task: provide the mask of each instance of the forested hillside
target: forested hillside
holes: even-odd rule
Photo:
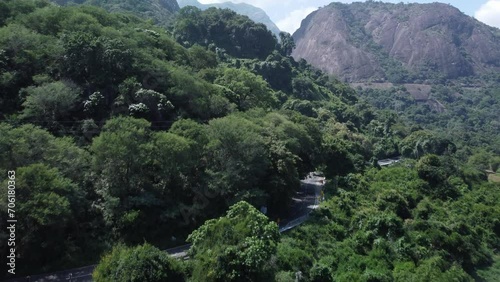
[[[458,150],[457,155],[462,161],[471,164],[480,164],[485,169],[496,171],[500,163],[500,117],[499,113],[500,103],[500,92],[496,82],[480,88],[470,88],[447,85],[435,85],[431,87],[429,96],[422,100],[418,100],[410,94],[408,89],[403,86],[395,86],[389,89],[372,89],[368,88],[359,90],[362,99],[380,109],[387,110],[394,112],[407,124],[417,127],[421,127],[435,131],[456,143]]]
[[[426,155],[417,161],[411,160],[395,167],[368,170],[363,174],[351,174],[342,180],[340,186],[307,224],[282,237],[277,253],[279,267],[282,271],[276,276],[285,277],[281,281],[293,281],[295,271],[302,271],[305,281],[496,281],[500,268],[500,259],[497,252],[500,233],[498,218],[500,214],[498,185],[482,182],[480,175],[473,175],[468,171],[459,169],[459,164],[449,157],[438,157],[434,155]]]
[[[279,36],[280,30],[276,25],[269,17],[264,10],[254,6],[244,3],[239,3],[227,2],[219,3],[203,4],[195,0],[178,0],[180,7],[194,6],[203,10],[213,7],[223,9],[229,9],[234,11],[239,14],[248,16],[252,20],[257,23],[263,23],[274,35]]]
[[[309,65],[305,60],[296,61],[290,56],[295,45],[290,34],[280,33],[280,43],[267,28],[231,11],[212,8],[204,11],[189,6],[177,12],[171,31],[130,14],[110,13],[99,7],[84,5],[59,6],[43,0],[9,0],[0,2],[0,171],[1,195],[8,195],[7,171],[15,171],[17,276],[100,263],[93,276],[96,281],[317,281],[406,281],[426,275],[431,280],[490,278],[498,271],[499,185],[487,182],[483,162],[468,160],[469,152],[454,138],[415,126],[391,111],[380,111],[357,97],[355,90]],[[310,223],[287,235],[280,235],[275,220],[286,218],[301,177],[315,170],[322,170],[329,180],[325,201]],[[192,243],[189,262],[176,261],[157,249],[184,244],[185,240]],[[394,168],[379,168],[376,159],[402,155],[409,160]],[[0,197],[0,222],[7,222],[8,197]],[[0,229],[2,243],[9,237],[7,228]],[[268,208],[267,217],[257,210],[264,205]],[[1,254],[8,253],[7,244],[0,245]],[[482,144],[466,143],[474,150]],[[0,261],[6,266],[6,255]]]
[[[164,27],[168,27],[171,23],[175,14],[180,9],[177,0],[50,0],[60,5],[71,5],[82,4],[91,5],[103,8],[110,12],[117,12],[133,14],[144,19],[151,19],[157,24]]]

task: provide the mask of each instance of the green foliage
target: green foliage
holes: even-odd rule
[[[166,27],[170,25],[174,16],[174,13],[178,11],[179,7],[176,1],[146,0],[147,1],[131,0],[68,0],[61,0],[67,2],[74,2],[101,7],[110,12],[122,12],[131,13],[142,18],[148,18],[160,25]]]
[[[274,279],[275,279],[276,282],[292,282],[296,281],[295,274],[291,272],[281,271],[276,274]]]
[[[22,88],[30,86],[33,82],[32,77],[36,74],[45,73],[49,73],[54,70],[57,58],[61,56],[62,50],[61,46],[55,42],[50,40],[50,37],[37,33],[19,24],[13,23],[0,28],[0,56],[2,63],[0,63],[0,85],[2,88],[0,95],[0,105],[7,113],[11,113],[18,109],[21,104],[21,98],[18,93]]]
[[[13,127],[4,123],[0,123],[0,146],[1,150],[0,157],[0,169],[7,170],[39,163],[43,163],[58,169],[67,178],[82,183],[85,176],[81,174],[88,170],[89,155],[87,151],[75,145],[74,141],[70,137],[62,138],[56,138],[46,131],[32,125],[28,124],[18,127]]]
[[[278,246],[278,265],[285,271],[301,271],[306,278],[312,281],[373,281],[472,281],[476,270],[483,269],[485,274],[495,270],[489,268],[494,258],[492,251],[498,243],[495,233],[495,224],[499,206],[495,201],[499,197],[498,188],[490,190],[494,184],[475,184],[469,189],[463,189],[463,194],[452,198],[426,197],[422,195],[422,189],[440,189],[438,185],[430,185],[419,178],[423,164],[434,166],[429,171],[440,171],[444,174],[444,167],[437,156],[427,155],[420,159],[416,167],[410,162],[387,168],[369,170],[363,175],[350,175],[338,183],[342,188],[317,211],[313,212],[311,221],[286,235]],[[302,264],[293,259],[302,260]]]
[[[319,263],[317,263],[311,268],[310,273],[310,277],[311,281],[318,282],[324,282],[331,281],[332,279],[332,270],[329,266]]]
[[[188,6],[181,9],[178,14],[174,27],[174,32],[176,37],[179,42],[185,45],[191,45],[198,44],[204,46],[208,46],[212,44],[233,56],[247,58],[257,58],[264,59],[271,53],[277,44],[277,40],[264,24],[254,22],[248,18],[228,9],[224,9],[210,8],[204,11],[192,6]]]
[[[180,262],[170,257],[168,253],[162,251],[146,243],[146,244],[131,248],[120,245],[113,248],[112,252],[103,257],[95,269],[92,277],[94,281],[102,282],[107,281],[128,281],[133,282],[137,281],[154,282],[170,281],[175,282],[179,282],[186,281],[182,270],[182,266]]]
[[[22,115],[23,118],[32,119],[34,123],[40,123],[57,124],[58,121],[63,120],[69,120],[71,112],[74,110],[79,99],[80,92],[79,89],[74,86],[65,84],[61,82],[55,82],[36,87],[30,87],[21,91],[26,93],[26,99],[22,106],[24,107]]]
[[[20,267],[24,272],[32,267],[49,269],[67,260],[68,250],[77,248],[77,243],[71,235],[75,235],[75,221],[78,202],[83,198],[81,192],[77,190],[77,186],[67,178],[63,177],[58,170],[43,164],[33,164],[28,166],[17,168],[15,178],[16,204],[15,208],[17,221],[16,226],[16,231],[25,234],[16,240],[16,249],[22,261],[25,265]],[[7,215],[7,203],[6,199],[1,202],[1,210]],[[7,194],[7,181],[2,181],[2,193]]]
[[[210,157],[209,171],[211,175],[210,189],[223,196],[227,195],[248,200],[245,196],[255,197],[256,195],[247,192],[258,189],[255,185],[260,179],[264,177],[266,169],[269,165],[269,160],[266,155],[266,150],[264,140],[259,134],[260,128],[248,120],[231,116],[227,118],[212,120],[207,131],[207,135],[210,140],[206,148],[207,152]]]
[[[310,78],[306,77],[297,77],[292,80],[292,92],[294,96],[295,97],[299,99],[306,100],[319,100],[323,98],[318,88],[316,88],[313,82]]]
[[[201,46],[199,45],[195,45],[190,48],[189,49],[189,53],[191,64],[194,68],[200,70],[206,68],[212,68],[216,67],[218,63],[217,62],[216,54],[213,52],[207,50]]]
[[[275,106],[275,101],[274,94],[265,81],[260,77],[244,69],[238,69],[228,68],[223,71],[221,76],[215,80],[215,83],[223,86],[227,89],[225,92],[226,98],[233,103],[237,105],[240,110],[247,110],[256,107],[269,108]]]
[[[279,232],[276,224],[269,221],[267,217],[245,202],[239,202],[229,208],[226,216],[208,221],[189,236],[188,241],[193,242],[190,252],[194,261],[193,280],[198,281],[254,281],[269,278],[272,272],[272,267],[269,263],[276,250],[276,246],[279,240]]]
[[[177,120],[172,126],[169,131],[170,132],[177,135],[191,140],[196,143],[200,146],[205,146],[208,142],[208,138],[206,134],[205,127],[202,125],[192,120]]]
[[[362,100],[357,98],[355,90],[309,65],[305,60],[296,61],[289,55],[295,44],[289,34],[282,34],[280,45],[265,27],[227,10],[210,9],[203,12],[186,6],[168,31],[129,14],[109,13],[99,7],[71,5],[62,7],[35,0],[8,0],[0,3],[0,115],[0,169],[17,171],[23,205],[22,239],[22,273],[30,274],[92,263],[115,242],[135,244],[147,241],[163,247],[176,245],[208,219],[220,217],[232,205],[229,213],[218,220],[210,220],[192,235],[192,280],[283,281],[369,281],[418,280],[419,276],[437,280],[469,279],[479,269],[494,269],[494,250],[499,249],[500,222],[498,186],[486,183],[484,169],[497,169],[498,141],[497,92],[492,88],[479,94],[466,90],[435,86],[430,95],[443,112],[437,114],[430,105],[416,105],[403,86],[388,91],[367,91]],[[270,218],[287,218],[302,177],[320,169],[328,177],[327,200],[304,224],[278,243],[277,227],[247,203],[237,203],[244,199],[256,207],[267,206]],[[167,281],[162,275],[178,267],[148,245],[132,249],[117,247],[96,275],[105,281],[140,279],[144,273]],[[90,2],[114,11],[127,11],[156,18],[165,1],[94,1]],[[388,168],[374,166],[377,159],[401,154],[418,160],[403,160],[401,165]],[[6,238],[6,230],[0,230],[0,238]],[[159,272],[147,272],[153,264]],[[374,110],[369,103],[388,111]]]
[[[480,150],[474,154],[469,157],[468,162],[470,165],[478,169],[483,171],[485,170],[489,170],[495,172],[500,168],[500,156],[495,156],[494,153],[485,151],[486,150]]]
[[[442,183],[446,178],[445,172],[443,170],[440,159],[435,155],[426,155],[420,159],[417,164],[416,167],[419,177],[427,181],[432,185],[437,185]]]
[[[174,107],[171,102],[167,100],[166,96],[153,90],[144,89],[140,88],[135,94],[134,101],[139,104],[133,104],[129,106],[129,111],[130,115],[134,116],[141,117],[141,112],[136,110],[136,105],[145,105],[145,112],[150,113],[152,116],[144,116],[152,120],[162,119],[160,118],[164,115],[166,115],[174,109]]]
[[[456,150],[456,146],[450,141],[432,132],[426,131],[415,131],[403,140],[401,141],[400,146],[400,150],[402,154],[406,157],[412,157],[417,159],[426,154],[433,154],[442,155],[448,153],[454,153]]]
[[[145,180],[142,176],[145,171],[144,162],[145,164],[149,155],[147,151],[148,147],[144,145],[150,140],[151,134],[147,128],[149,124],[144,120],[138,120],[127,118],[118,118],[107,123],[102,134],[94,139],[91,148],[93,155],[93,170],[99,174],[100,183],[96,183],[96,191],[104,200],[101,205],[102,212],[105,220],[109,225],[124,225],[122,229],[130,228],[134,223],[126,219],[127,214],[134,211],[133,207],[121,205],[121,201],[125,201],[129,195],[139,194],[145,183],[141,182]],[[139,218],[133,220],[139,222]]]
[[[285,238],[278,244],[277,253],[277,257],[279,269],[296,272],[299,271],[305,267],[312,267],[313,262],[312,258],[312,254],[310,254],[305,250],[301,249],[298,245],[297,247],[295,243],[291,238]]]
[[[185,82],[177,80],[164,82],[164,74],[168,74],[165,61],[176,60],[185,64],[189,61],[188,51],[176,44],[165,32],[130,16],[108,14],[102,10],[90,6],[74,7],[59,7],[52,6],[41,9],[35,9],[12,19],[12,23],[0,29],[0,33],[5,34],[0,41],[1,59],[1,83],[5,91],[0,98],[0,102],[7,110],[6,115],[20,109],[23,96],[18,94],[22,88],[49,87],[43,84],[55,85],[62,83],[69,85],[76,83],[75,87],[82,90],[79,94],[78,101],[87,101],[91,94],[99,92],[103,97],[96,109],[85,109],[77,106],[72,115],[79,118],[87,114],[99,120],[108,116],[101,112],[110,112],[111,106],[119,105],[114,113],[121,113],[120,107],[126,108],[141,103],[125,99],[117,93],[119,84],[126,80],[140,81],[139,89],[153,90],[163,94],[170,94],[166,89],[175,89],[175,84]],[[150,108],[150,118],[164,120],[172,117],[168,114],[160,115]],[[72,127],[74,123],[66,123],[65,128]],[[9,8],[14,3],[8,3]]]
[[[113,39],[106,36],[97,36],[87,31],[79,31],[66,34],[62,38],[65,53],[61,65],[63,74],[70,78],[74,81],[80,83],[87,81],[93,81],[98,86],[104,86],[108,84],[117,83],[123,80],[132,67],[132,55],[130,50],[121,39]]]
[[[496,111],[500,103],[500,94],[494,81],[490,78],[475,81],[475,88],[463,88],[463,84],[473,84],[467,81],[450,81],[448,86],[442,86],[438,85],[432,86],[430,95],[427,102],[417,102],[406,88],[402,86],[395,86],[388,90],[368,89],[361,91],[361,96],[379,109],[385,109],[397,112],[400,117],[409,127],[413,126],[436,132],[438,137],[450,140],[457,148],[457,155],[462,161],[466,161],[475,148],[488,152],[492,158],[499,155],[500,141],[498,133],[500,121]],[[422,90],[419,96],[426,93]],[[422,89],[429,85],[421,85]],[[411,149],[407,148],[409,154]]]
[[[497,255],[493,264],[489,267],[485,267],[481,269],[480,269],[476,272],[479,278],[483,281],[495,281],[500,275],[500,261],[498,255]]]
[[[279,36],[280,36],[279,50],[282,56],[291,56],[291,54],[293,50],[296,46],[293,38],[290,33],[284,32],[280,32]]]
[[[395,281],[474,281],[470,275],[465,272],[458,265],[451,265],[438,256],[424,260],[420,265],[416,266],[413,262],[407,262],[396,265],[394,271],[394,277]]]
[[[306,100],[293,99],[289,99],[282,107],[282,108],[288,110],[292,110],[300,113],[305,116],[311,117],[315,117],[316,113],[311,102]]]
[[[325,131],[322,143],[324,158],[326,169],[325,173],[329,176],[339,175],[344,175],[355,170],[359,170],[363,167],[365,157],[362,155],[367,155],[366,148],[368,142],[363,135],[353,132],[344,124],[334,121],[334,119],[330,119],[325,125]]]
[[[122,236],[130,241],[136,242],[147,236],[155,235],[147,231],[128,233],[129,228],[138,228],[145,229],[152,226],[159,228],[167,228],[169,221],[180,215],[175,200],[172,196],[177,194],[186,182],[181,175],[187,172],[193,164],[190,160],[192,156],[191,151],[191,143],[187,139],[170,133],[150,131],[148,121],[123,117],[110,120],[105,125],[101,134],[94,139],[90,149],[93,154],[93,161],[92,170],[97,175],[100,181],[94,185],[100,200],[99,209],[102,211],[106,224],[116,232],[115,236]],[[147,220],[154,214],[160,214],[163,220]]]
[[[262,111],[251,111],[246,115],[231,115],[227,117],[210,121],[207,130],[208,143],[205,149],[207,160],[208,186],[211,192],[216,194],[218,200],[221,196],[229,204],[239,200],[245,200],[257,205],[266,205],[273,212],[286,210],[292,196],[299,187],[299,172],[303,173],[312,166],[311,162],[315,155],[313,140],[308,135],[305,126],[291,121],[285,116],[275,113],[266,114]]]

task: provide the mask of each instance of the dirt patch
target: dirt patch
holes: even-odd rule
[[[500,174],[489,174],[488,178],[490,182],[500,183]]]

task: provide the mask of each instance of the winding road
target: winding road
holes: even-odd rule
[[[301,224],[308,219],[309,213],[318,208],[322,191],[325,181],[325,177],[320,177],[311,173],[303,180],[301,180],[301,188],[293,198],[293,202],[290,208],[291,212],[289,219],[285,219],[279,223],[279,232],[285,232]],[[6,282],[51,282],[60,281],[83,282],[88,282],[92,281],[92,273],[96,266],[95,264],[83,267],[60,271],[52,273],[34,275],[6,280]],[[168,253],[173,257],[180,259],[186,259],[188,251],[191,245],[188,244],[165,250]]]

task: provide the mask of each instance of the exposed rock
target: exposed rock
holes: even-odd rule
[[[488,72],[500,70],[500,30],[486,25],[464,14],[452,6],[438,3],[428,4],[393,4],[367,1],[369,2],[347,4],[333,3],[310,14],[302,22],[301,27],[293,34],[297,47],[292,54],[296,59],[303,58],[315,66],[349,81],[382,81],[387,80],[398,82],[443,78],[455,78],[482,74]]]

